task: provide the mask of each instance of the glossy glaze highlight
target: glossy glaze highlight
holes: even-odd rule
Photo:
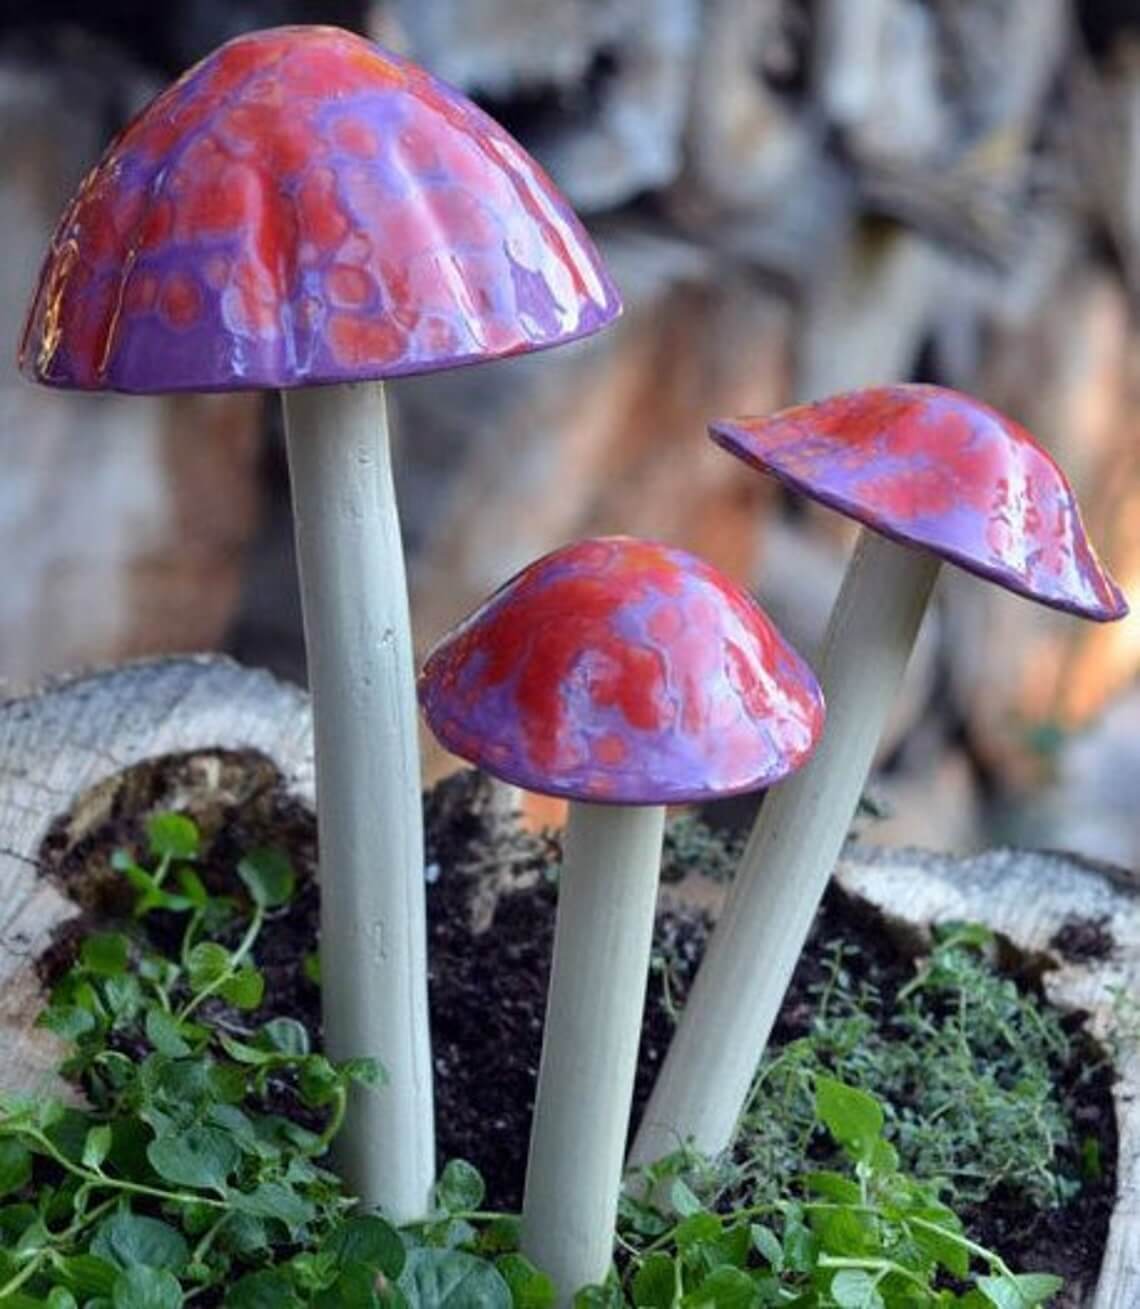
[[[719,421],[709,426],[712,439],[763,472],[902,543],[928,549],[958,565],[1046,605],[1098,621],[1118,619],[1129,611],[1124,597],[1096,555],[1086,535],[1074,495],[1062,471],[1026,429],[973,397],[935,386],[899,385],[851,392],[763,417]]]
[[[760,788],[795,770],[808,756],[823,725],[822,697],[812,673],[747,593],[702,561],[678,549],[620,536],[578,542],[545,556],[512,579],[430,653],[420,680],[420,698],[429,723],[445,746],[498,776],[531,790],[595,802],[654,804],[693,801]]]
[[[618,315],[621,304],[586,233],[541,169],[506,132],[464,97],[414,65],[353,34],[329,27],[294,27],[240,36],[194,67],[150,104],[124,131],[83,183],[57,228],[26,327],[20,363],[36,380],[59,386],[143,392],[279,387],[410,374],[539,349],[593,333]]]

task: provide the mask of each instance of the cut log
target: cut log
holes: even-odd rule
[[[852,848],[840,862],[835,876],[845,890],[879,909],[889,922],[926,935],[931,924],[952,921],[982,921],[1023,955],[1040,963],[1045,996],[1061,1010],[1086,1012],[1091,1033],[1121,1050],[1114,1089],[1119,1137],[1117,1199],[1095,1298],[1087,1299],[1092,1309],[1134,1309],[1140,1302],[1140,1048],[1135,1033],[1122,1029],[1117,995],[1140,997],[1140,874],[1056,854],[1003,850],[964,860],[915,851],[886,852]],[[1115,947],[1107,959],[1064,961],[1052,942],[1061,928],[1073,919],[1108,920]]]
[[[309,706],[303,691],[222,658],[200,657],[138,663],[55,683],[37,694],[0,700],[0,1084],[0,1091],[48,1087],[61,1047],[33,1025],[44,999],[35,966],[57,931],[78,910],[39,869],[45,838],[64,821],[69,844],[107,813],[128,770],[165,756],[250,751],[274,764],[287,794],[311,808],[314,794]],[[1121,1050],[1115,1094],[1119,1131],[1118,1196],[1103,1267],[1092,1309],[1133,1309],[1140,1301],[1140,1052],[1117,1026],[1116,993],[1140,996],[1140,875],[1059,855],[1004,851],[964,860],[918,852],[849,847],[836,871],[844,891],[879,909],[911,950],[921,947],[932,923],[966,919],[983,921],[1040,970],[1046,996],[1063,1010],[1087,1012],[1092,1033]],[[1115,947],[1106,960],[1064,961],[1052,943],[1059,929],[1073,918],[1108,918]]]
[[[103,807],[113,800],[114,781],[136,765],[159,757],[199,751],[253,751],[273,761],[288,791],[311,806],[314,794],[309,703],[303,691],[223,658],[205,657],[142,662],[53,684],[40,693],[0,702],[0,1052],[0,1091],[30,1090],[43,1084],[58,1061],[60,1048],[53,1037],[33,1025],[45,999],[35,968],[58,928],[78,911],[51,880],[38,875],[42,842],[58,820],[72,814],[78,801],[94,795]]]

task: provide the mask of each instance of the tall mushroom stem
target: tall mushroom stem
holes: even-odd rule
[[[733,887],[689,996],[630,1154],[630,1167],[643,1166],[671,1153],[687,1142],[704,1155],[715,1156],[728,1147],[797,960],[855,812],[885,722],[895,700],[941,562],[935,556],[899,546],[869,530],[864,531],[849,566],[824,639],[820,677],[827,707],[827,723],[816,752],[796,775],[768,792],[735,877]]]
[[[523,1252],[553,1279],[562,1306],[583,1286],[603,1281],[609,1271],[649,965],[665,815],[664,806],[617,807],[575,802],[570,807],[560,882],[551,978],[523,1204],[521,1243]]]
[[[320,856],[322,1005],[326,1052],[334,1060],[368,1056],[380,1060],[388,1079],[378,1091],[354,1088],[335,1153],[344,1181],[368,1208],[379,1207],[395,1222],[420,1218],[427,1212],[434,1175],[433,1093],[426,988],[426,941],[422,812],[414,670],[404,566],[392,478],[383,388],[378,382],[294,390],[283,394],[315,735]]]

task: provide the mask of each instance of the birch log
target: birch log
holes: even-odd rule
[[[95,789],[138,764],[161,756],[206,750],[256,751],[274,762],[289,792],[308,805],[313,805],[313,768],[308,697],[299,689],[216,656],[139,662],[52,684],[36,694],[0,701],[0,1091],[33,1090],[48,1082],[62,1049],[54,1036],[33,1026],[45,998],[34,967],[58,928],[78,911],[51,879],[41,876],[39,852],[52,826]]]

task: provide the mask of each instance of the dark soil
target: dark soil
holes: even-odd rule
[[[1071,918],[1066,920],[1049,942],[1067,961],[1078,962],[1104,959],[1110,956],[1115,946],[1115,941],[1109,929],[1109,919],[1104,916],[1095,919],[1083,918]]]
[[[487,1182],[489,1207],[518,1209],[538,1064],[554,921],[558,846],[551,838],[520,832],[476,773],[464,773],[440,785],[426,798],[430,980],[440,1161],[459,1156],[477,1165]],[[300,961],[317,946],[316,827],[308,810],[284,793],[270,764],[254,757],[209,755],[161,761],[135,770],[57,827],[43,848],[43,866],[85,908],[103,917],[122,907],[119,877],[109,868],[110,853],[124,845],[141,853],[142,816],[166,807],[184,807],[202,827],[206,852],[198,868],[208,885],[233,890],[232,870],[243,852],[268,843],[287,850],[300,876],[300,890],[289,907],[267,923],[256,952],[270,999],[256,1020],[286,1015],[303,1020],[319,1043],[319,991],[301,972]],[[1081,1137],[1099,1142],[1101,1173],[1062,1208],[1044,1212],[1029,1208],[1018,1194],[1003,1195],[978,1212],[962,1214],[972,1235],[1022,1270],[1048,1269],[1070,1283],[1058,1306],[1079,1306],[1096,1282],[1115,1191],[1116,1127],[1111,1095],[1111,1071],[1072,1017],[1066,1023],[1074,1038],[1074,1056],[1057,1081]],[[783,1042],[804,1034],[812,1013],[814,988],[825,979],[826,945],[840,938],[858,948],[851,969],[879,989],[888,1012],[892,995],[914,975],[911,957],[896,948],[880,919],[832,887],[825,898],[784,1005],[773,1040]],[[659,915],[656,947],[668,960],[671,1001],[681,1001],[703,949],[709,922],[681,891]],[[660,969],[650,977],[634,1107],[635,1123],[672,1034]],[[667,845],[664,878],[672,883],[706,865],[700,840],[685,832]],[[1113,945],[1104,924],[1084,922],[1064,928],[1056,948],[1071,958]],[[55,975],[74,953],[75,927],[43,963],[44,976]],[[173,945],[180,927],[154,913],[145,921],[164,946]],[[212,1017],[247,1025],[250,1018],[222,1010]],[[723,864],[724,849],[708,852]]]

